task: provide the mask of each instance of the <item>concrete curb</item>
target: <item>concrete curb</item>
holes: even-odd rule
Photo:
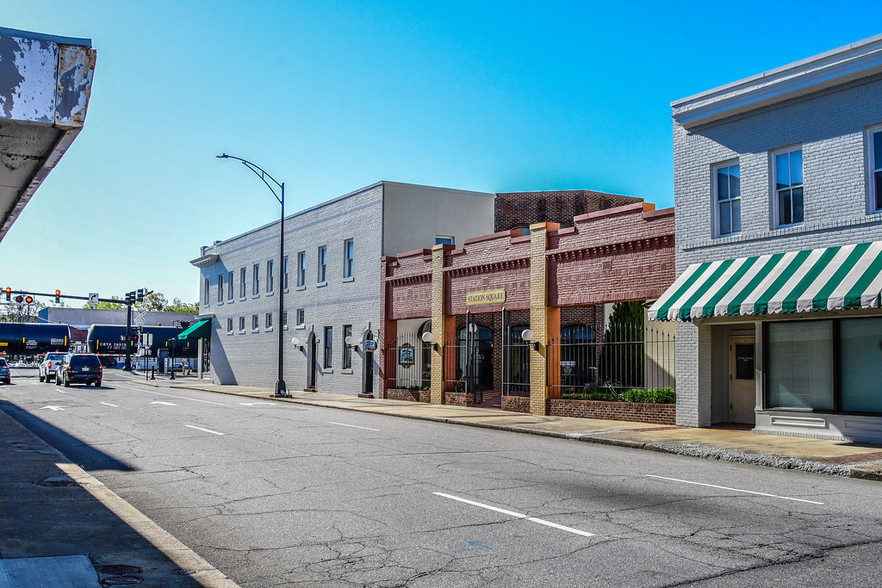
[[[718,448],[695,442],[673,445],[669,445],[611,438],[590,433],[566,433],[529,428],[519,426],[463,421],[451,418],[412,414],[402,414],[385,410],[381,407],[368,411],[358,407],[341,406],[332,401],[314,400],[286,397],[276,397],[271,394],[244,394],[225,390],[220,386],[208,388],[204,385],[174,385],[178,388],[217,393],[241,397],[248,397],[329,408],[449,424],[535,435],[633,449],[647,450],[662,453],[782,469],[788,469],[819,474],[882,482],[882,464],[841,464],[829,463],[771,453]],[[139,381],[146,386],[159,387],[159,383]]]

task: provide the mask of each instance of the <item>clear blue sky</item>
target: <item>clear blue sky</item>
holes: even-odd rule
[[[291,213],[382,179],[492,192],[553,189],[591,189],[640,196],[662,207],[673,206],[673,170],[669,102],[880,33],[878,1],[830,2],[679,3],[643,2],[273,1],[2,0],[0,26],[91,39],[99,55],[85,128],[0,244],[0,287],[110,296],[143,286],[192,302],[198,298],[198,270],[189,264],[201,246],[276,220],[279,206],[259,180],[238,164],[213,158],[223,151],[253,160],[285,184]]]

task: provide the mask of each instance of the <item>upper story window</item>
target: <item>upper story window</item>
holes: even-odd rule
[[[870,179],[870,212],[878,212],[882,211],[882,128],[878,127],[870,131],[868,144]]]
[[[205,278],[204,281],[204,303],[206,306],[209,305],[210,291],[210,282],[209,278]]]
[[[217,302],[219,303],[223,302],[224,290],[224,274],[218,274],[217,285]]]
[[[242,267],[240,271],[240,298],[245,298],[246,294],[246,268]]]
[[[232,302],[234,295],[234,275],[233,271],[229,271],[227,276],[228,282],[228,300]]]
[[[258,330],[259,328],[259,318],[257,314],[253,314],[255,315],[252,315],[252,330]]]
[[[297,259],[297,286],[300,287],[305,286],[306,266],[306,253],[302,251],[298,252]]]
[[[289,286],[288,283],[289,267],[288,260],[288,256],[285,256],[283,260],[283,290],[287,290]]]
[[[803,223],[803,164],[802,149],[773,153],[773,172],[774,198],[773,203],[775,223],[777,227]]]
[[[714,210],[716,235],[720,237],[740,233],[741,229],[740,164],[717,166],[714,171]]]
[[[300,308],[296,310],[296,326],[301,327],[305,326],[305,308]]]
[[[252,292],[254,296],[259,295],[260,287],[260,279],[259,275],[260,271],[260,264],[253,264],[253,270],[252,279],[253,285]]]
[[[436,235],[435,240],[435,245],[442,244],[448,244],[452,245],[456,242],[453,236],[446,236]]]
[[[318,249],[318,261],[317,282],[322,283],[326,282],[327,274],[327,246],[320,246]]]
[[[274,267],[273,260],[269,260],[267,263],[266,289],[267,293],[273,293],[274,271]]]
[[[233,319],[228,317],[227,322],[227,332],[232,334],[233,330]]]
[[[344,253],[343,276],[345,278],[352,278],[354,274],[354,240],[351,238],[344,241]]]
[[[245,317],[240,315],[239,320],[239,329],[240,333],[245,331]]]

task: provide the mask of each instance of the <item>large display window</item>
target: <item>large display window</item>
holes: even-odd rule
[[[767,374],[766,383],[766,408],[788,408],[855,413],[882,413],[882,379],[878,375],[882,360],[882,317],[766,323],[765,340]]]

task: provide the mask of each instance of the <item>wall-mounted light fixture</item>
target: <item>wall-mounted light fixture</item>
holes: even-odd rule
[[[533,331],[529,328],[523,330],[521,335],[523,340],[529,344],[531,348],[535,351],[539,351],[539,341],[534,339],[535,336]]]
[[[345,345],[349,347],[353,347],[356,352],[358,351],[358,346],[361,342],[356,340],[352,335],[348,335],[350,336],[345,337],[344,341]]]
[[[299,338],[295,336],[291,339],[292,346],[293,345],[302,351],[303,345]]]
[[[430,331],[426,331],[421,335],[421,340],[426,343],[431,343],[433,351],[437,351],[439,347],[438,342],[434,342],[434,338],[432,333]]]

